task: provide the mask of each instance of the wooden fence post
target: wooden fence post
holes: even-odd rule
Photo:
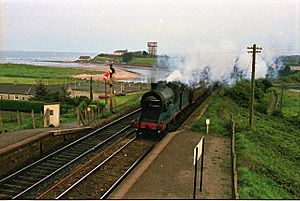
[[[18,127],[20,128],[21,127],[20,122],[20,117],[18,109],[17,111],[17,119]]]
[[[44,120],[43,122],[44,116],[42,111],[40,111],[40,119],[41,117],[40,122],[40,128],[43,128],[43,126]]]
[[[3,125],[2,118],[1,109],[0,112],[0,133],[2,133],[3,129]]]
[[[80,125],[80,109],[81,108],[77,107],[77,126],[79,129]]]
[[[32,120],[33,127],[35,130],[36,126],[35,119],[35,114],[33,108],[31,112]]]
[[[236,161],[235,144],[235,123],[232,116],[231,121],[231,148],[232,166],[232,176],[233,190],[232,195],[233,193],[233,199],[239,199],[238,184],[238,179],[237,170]]]
[[[91,118],[93,122],[94,118],[94,108],[92,106],[91,110],[92,118]]]

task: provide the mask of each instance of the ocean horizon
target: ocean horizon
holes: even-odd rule
[[[75,52],[43,51],[24,51],[0,50],[0,63],[2,64],[6,63],[19,64],[28,64],[33,65],[50,66],[54,66],[79,67],[83,65],[78,65],[78,63],[72,63],[75,61],[81,56],[88,56],[95,57],[95,56],[100,53],[90,52]]]

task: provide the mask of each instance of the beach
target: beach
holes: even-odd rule
[[[83,74],[75,75],[71,77],[75,78],[84,79],[89,79],[92,77],[93,80],[102,80],[105,74],[105,73],[102,72],[107,72],[109,71],[109,66],[100,65],[94,66],[90,65],[89,67],[83,69],[97,71],[101,72],[99,75]],[[140,75],[136,73],[130,72],[127,71],[119,68],[120,67],[115,66],[114,67],[116,71],[114,75],[113,76],[114,80],[128,80],[140,78]]]

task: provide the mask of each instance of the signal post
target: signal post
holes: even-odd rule
[[[112,113],[113,109],[112,97],[113,95],[113,84],[112,79],[114,72],[115,74],[115,69],[114,69],[112,64],[110,64],[110,72],[109,70],[110,74],[110,85],[109,83],[110,87],[110,110]]]

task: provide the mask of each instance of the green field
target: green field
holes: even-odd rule
[[[73,82],[74,80],[73,75],[84,74],[100,74],[103,72],[96,71],[86,70],[78,68],[54,67],[36,66],[32,65],[18,64],[0,64],[0,83],[8,83],[31,84],[35,84],[41,82],[39,81],[49,84],[65,84],[69,82]]]
[[[129,65],[144,66],[151,66],[155,64],[156,62],[156,58],[141,58],[135,57],[131,59],[127,64]]]
[[[300,101],[299,96],[294,93],[285,92],[283,104],[283,112],[284,116],[280,117],[263,113],[256,112],[254,119],[254,128],[252,133],[248,127],[249,117],[249,109],[240,106],[233,100],[223,94],[216,98],[210,106],[207,112],[192,126],[193,130],[199,131],[205,133],[205,118],[209,116],[211,120],[210,132],[228,136],[231,116],[237,124],[236,129],[236,145],[238,176],[238,180],[240,199],[299,199],[300,191],[300,157],[300,127],[299,106],[296,110],[297,105]],[[298,112],[298,116],[294,114]]]

